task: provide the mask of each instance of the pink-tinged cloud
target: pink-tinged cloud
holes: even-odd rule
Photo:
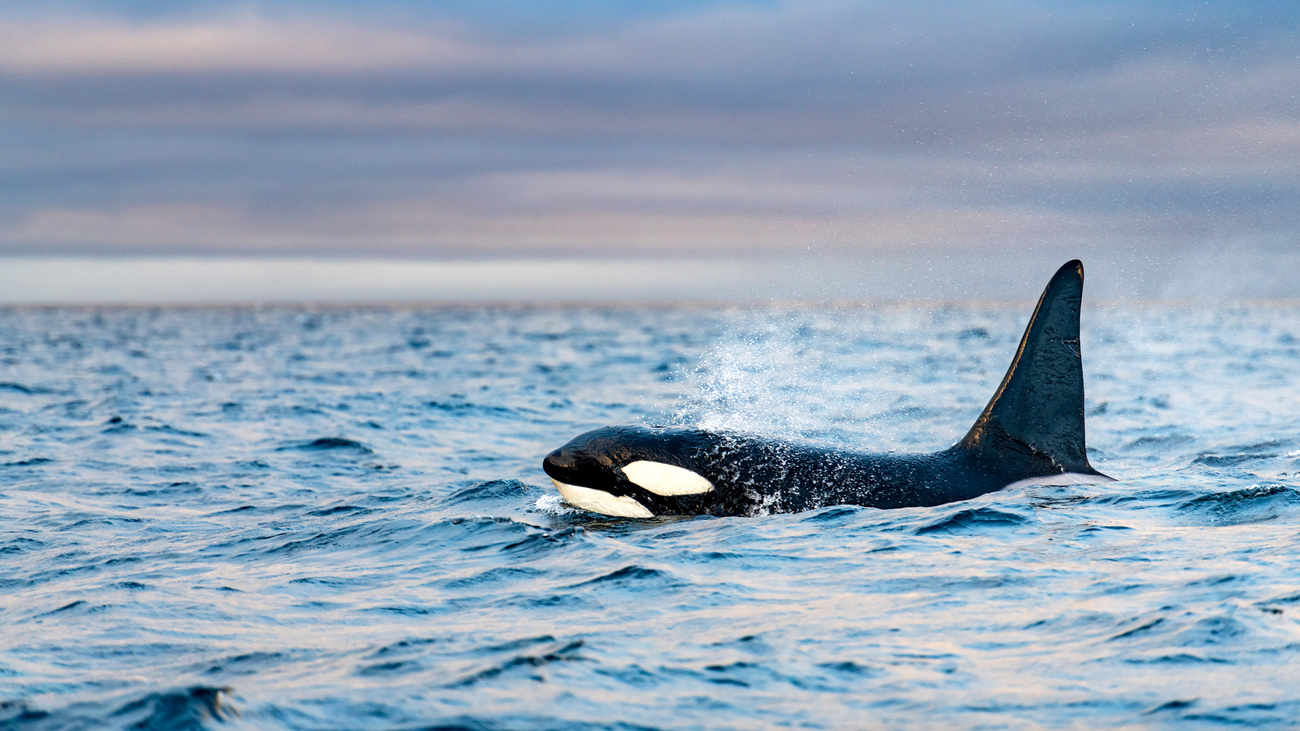
[[[1003,1],[910,4],[822,2],[706,6],[593,25],[574,23],[533,30],[437,11],[390,14],[358,7],[252,4],[235,11],[136,17],[111,13],[0,13],[0,177],[8,194],[0,200],[0,252],[346,253],[427,256],[882,250],[904,247],[1029,246],[1042,241],[1194,248],[1234,243],[1286,248],[1300,228],[1300,107],[1300,20],[1265,4],[1189,10],[1174,7]]]

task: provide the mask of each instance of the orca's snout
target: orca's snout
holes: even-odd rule
[[[619,490],[617,477],[611,474],[599,459],[594,459],[583,449],[572,444],[568,444],[548,454],[543,461],[543,471],[555,482],[615,492]]]
[[[543,469],[547,475],[556,480],[565,481],[571,480],[577,465],[574,457],[567,449],[559,448],[547,455],[543,461]]]

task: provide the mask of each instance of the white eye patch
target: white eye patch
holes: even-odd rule
[[[705,493],[713,489],[712,483],[702,476],[690,470],[663,463],[643,460],[631,462],[622,468],[624,475],[633,483],[653,493],[663,496],[675,496]]]

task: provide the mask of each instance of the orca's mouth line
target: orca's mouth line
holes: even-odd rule
[[[616,496],[606,491],[564,483],[552,477],[551,480],[564,500],[576,508],[611,516],[633,518],[647,518],[654,517],[653,513],[636,499],[628,496]]]

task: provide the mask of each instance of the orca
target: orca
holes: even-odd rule
[[[566,502],[577,508],[606,515],[633,518],[688,515],[743,516],[797,512],[844,504],[886,509],[931,506],[966,500],[1027,480],[1042,483],[1110,481],[1090,465],[1085,445],[1084,390],[1079,333],[1079,317],[1084,275],[1082,263],[1075,259],[1060,267],[1043,291],[1005,376],[989,402],[965,436],[949,449],[927,454],[869,453],[834,449],[743,434],[678,427],[610,426],[583,433],[545,457],[542,466]]]

